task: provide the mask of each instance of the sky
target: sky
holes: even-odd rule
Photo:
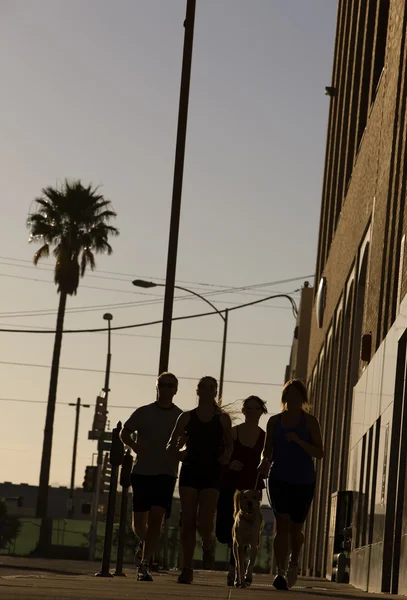
[[[112,239],[113,255],[97,257],[97,269],[82,279],[77,296],[68,299],[65,329],[103,328],[103,313],[112,312],[114,327],[162,319],[163,289],[138,290],[130,283],[137,277],[164,283],[166,267],[186,0],[40,0],[0,0],[1,129],[0,158],[3,167],[0,188],[3,210],[0,243],[0,328],[54,330],[58,297],[53,280],[52,258],[34,267],[31,260],[37,246],[28,244],[27,218],[43,188],[73,177],[97,185],[116,210],[120,237]],[[281,292],[293,294],[297,302],[303,282],[314,278],[329,100],[323,93],[331,78],[336,15],[336,0],[197,0],[176,283],[206,296],[221,310]],[[53,334],[1,332],[0,363],[2,419],[0,423],[1,481],[38,484],[53,340]],[[295,322],[287,301],[278,299],[230,313],[224,389],[225,405],[255,394],[267,401],[269,413],[277,413]],[[95,399],[104,385],[107,333],[66,334],[63,339],[50,480],[52,485],[69,485],[72,455],[76,398],[93,406],[81,410],[76,477],[76,485],[81,487],[86,464],[91,464],[96,443],[87,439],[92,423]],[[136,407],[154,401],[161,328],[155,325],[113,332],[109,411],[110,427],[126,420]],[[219,378],[223,324],[217,315],[173,323],[169,368],[180,378],[176,401],[183,410],[196,406],[196,381],[206,373]],[[207,311],[204,302],[178,291],[174,317]]]

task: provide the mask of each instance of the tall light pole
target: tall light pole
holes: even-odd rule
[[[165,292],[159,364],[159,374],[168,370],[169,354],[171,335],[172,318],[177,257],[179,226],[181,205],[185,149],[188,112],[194,29],[196,0],[187,0],[186,7],[186,15],[184,23],[184,41],[180,91],[178,120],[173,183],[172,202],[167,263]]]
[[[95,558],[97,531],[97,520],[100,494],[102,469],[103,463],[103,434],[105,426],[103,426],[102,434],[98,440],[97,467],[95,492],[94,495],[92,509],[92,516],[90,533],[89,554],[89,560],[94,560]],[[103,390],[104,394],[105,406],[107,407],[109,391],[111,360],[111,322],[113,319],[113,315],[109,313],[105,313],[102,318],[108,322],[108,340],[105,375],[105,381]]]
[[[68,517],[71,518],[74,512],[74,508],[73,501],[75,485],[75,478],[76,462],[77,448],[79,425],[80,411],[81,407],[88,408],[91,406],[88,404],[81,404],[81,398],[78,398],[76,403],[69,403],[69,406],[75,406],[76,408],[75,428],[74,433],[73,451],[72,462],[71,475],[70,490],[70,494],[68,504]]]
[[[224,322],[223,339],[221,361],[221,368],[220,372],[218,396],[220,403],[222,400],[224,375],[227,337],[228,315],[228,308],[223,311],[225,314],[218,310],[216,306],[205,297],[194,291],[178,285],[173,285],[174,289],[180,290],[195,296],[207,303],[221,318]],[[131,282],[137,287],[145,288],[145,289],[157,287],[166,287],[164,283],[159,283],[138,279]]]

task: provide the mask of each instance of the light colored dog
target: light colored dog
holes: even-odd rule
[[[235,576],[235,587],[244,587],[248,586],[252,583],[253,569],[260,544],[262,531],[264,526],[264,522],[260,507],[262,492],[254,490],[247,490],[245,491],[236,491],[234,498],[234,524],[232,529],[233,545],[233,551],[236,565]],[[250,561],[245,572],[245,550],[250,547]]]

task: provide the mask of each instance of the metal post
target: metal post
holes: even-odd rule
[[[130,477],[133,461],[130,450],[127,450],[122,463],[120,479],[120,484],[122,488],[120,519],[118,541],[117,555],[116,570],[113,576],[126,576],[123,572],[123,562],[127,516],[128,492],[130,485]]]
[[[76,458],[77,452],[78,433],[79,429],[79,424],[80,412],[81,406],[87,408],[91,406],[87,404],[81,405],[81,400],[82,399],[78,398],[76,403],[69,403],[69,406],[76,406],[76,414],[73,447],[72,466],[71,471],[70,494],[69,500],[68,517],[72,518],[74,510],[73,501],[75,485]]]
[[[222,403],[223,389],[224,376],[226,351],[227,341],[228,317],[229,309],[225,309],[224,322],[224,331],[222,348],[221,367],[219,383],[219,391],[218,393],[219,403]]]
[[[122,426],[120,421],[112,432],[112,441],[109,460],[111,467],[111,474],[106,522],[102,567],[100,572],[95,576],[108,577],[114,577],[110,572],[111,547],[113,539],[113,534],[117,488],[118,480],[118,473],[119,467],[123,462],[124,448],[119,436]]]
[[[92,508],[92,516],[90,533],[89,554],[89,560],[94,562],[96,552],[97,530],[97,521],[100,495],[103,460],[103,440],[101,437],[98,441],[97,468],[95,493],[94,494]],[[108,402],[110,378],[111,358],[111,321],[114,317],[109,313],[105,313],[102,318],[108,322],[108,345],[106,362],[104,391],[106,399],[106,407]]]
[[[187,127],[190,81],[193,45],[195,14],[196,0],[187,0],[186,10],[183,56],[181,78],[177,134],[174,171],[172,201],[168,251],[165,293],[159,366],[159,374],[168,369],[173,306],[177,256],[179,227],[182,193],[186,135]]]

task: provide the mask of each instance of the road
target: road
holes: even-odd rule
[[[0,600],[47,600],[85,600],[89,599],[106,600],[119,600],[126,598],[137,600],[191,599],[198,600],[249,600],[286,597],[287,592],[277,592],[272,586],[272,577],[268,575],[257,575],[251,588],[247,589],[227,588],[224,573],[205,571],[196,571],[193,585],[180,585],[176,583],[177,572],[155,574],[153,583],[137,582],[134,568],[126,569],[127,577],[119,578],[98,578],[93,575],[99,569],[99,564],[62,561],[50,561],[30,559],[11,559],[3,557],[0,564]],[[355,600],[368,600],[375,597],[395,600],[396,596],[366,594],[348,585],[334,584],[320,579],[300,578],[296,587],[289,592],[290,600],[328,600],[333,598]]]

